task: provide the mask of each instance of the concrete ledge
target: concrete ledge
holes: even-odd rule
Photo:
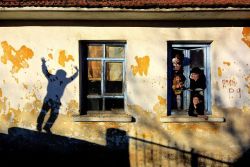
[[[212,116],[207,119],[209,120],[206,120],[202,118],[187,116],[165,116],[160,118],[160,121],[164,123],[187,123],[204,122],[209,122],[220,123],[225,122],[225,118],[221,117],[212,117]]]
[[[78,115],[73,117],[73,121],[78,122],[132,122],[133,118],[133,117],[125,113],[118,113],[120,114],[114,113],[115,114],[109,113],[98,113],[94,112],[96,113],[89,113],[86,115]]]

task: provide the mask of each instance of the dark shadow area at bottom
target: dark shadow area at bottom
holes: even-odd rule
[[[233,165],[235,167],[250,167],[250,149],[247,150],[247,151],[242,154],[244,155],[240,155],[242,156],[236,160]]]
[[[122,166],[126,167],[130,166],[129,162],[129,158],[128,147],[129,146],[128,139],[126,132],[118,129],[108,129],[106,135],[107,145],[105,146],[100,145],[82,140],[51,134],[41,133],[35,131],[19,128],[10,128],[7,134],[0,134],[0,151],[1,163],[6,163],[10,166],[15,164],[22,165],[45,165],[47,166],[63,164],[64,165],[72,165],[77,164],[81,166]]]

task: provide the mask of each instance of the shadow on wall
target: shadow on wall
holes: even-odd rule
[[[71,167],[74,164],[80,164],[80,166],[113,166],[115,167],[120,166],[129,167],[128,141],[128,137],[125,131],[117,129],[108,129],[106,136],[107,142],[107,146],[104,146],[89,142],[61,136],[52,134],[41,133],[25,129],[17,128],[9,128],[8,135],[4,134],[0,134],[0,152],[1,162],[3,164],[5,160],[10,166],[18,161],[18,163],[27,165],[36,162],[32,165],[39,164],[39,165],[44,164],[49,165],[62,163],[64,165],[69,163]]]
[[[61,104],[61,98],[67,85],[72,81],[78,76],[78,71],[77,67],[75,67],[76,71],[76,73],[70,77],[68,79],[66,76],[66,72],[63,70],[57,70],[56,74],[54,75],[50,74],[45,63],[46,63],[45,59],[43,57],[42,60],[42,71],[43,73],[46,77],[48,81],[47,92],[46,96],[45,96],[42,108],[40,113],[37,119],[37,129],[40,133],[42,131],[42,127],[44,119],[46,114],[50,111],[50,116],[48,120],[43,128],[47,133],[51,133],[51,131],[50,130],[57,118],[59,113],[59,111]]]

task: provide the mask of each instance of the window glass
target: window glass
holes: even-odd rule
[[[123,58],[124,56],[124,47],[120,46],[106,46],[106,57],[111,58]]]
[[[103,57],[103,46],[101,45],[89,45],[88,48],[88,57],[91,58],[99,58]]]

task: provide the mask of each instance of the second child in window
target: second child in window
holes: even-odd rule
[[[177,74],[174,76],[172,88],[174,92],[176,98],[177,108],[179,110],[181,109],[182,97],[182,93],[183,89],[185,89],[184,85],[185,79],[185,77],[184,76],[180,74]]]

